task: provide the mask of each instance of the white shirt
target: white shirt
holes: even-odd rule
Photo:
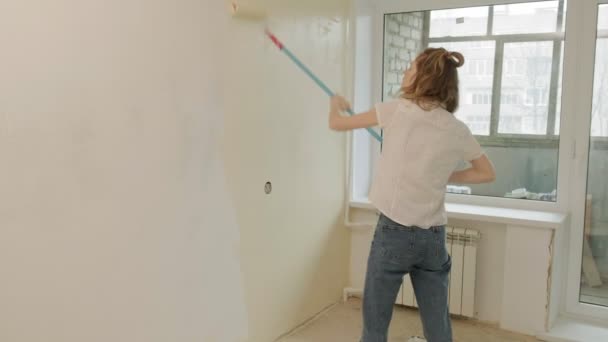
[[[374,178],[370,192],[370,200],[377,209],[392,220],[403,225],[427,228],[448,224],[444,205],[447,182],[450,176],[462,160],[469,161],[482,157],[483,151],[467,126],[443,108],[437,108],[430,111],[424,110],[411,101],[404,99],[400,99],[379,104],[375,107],[380,128],[384,128],[382,152],[376,168]]]

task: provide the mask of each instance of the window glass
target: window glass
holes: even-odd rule
[[[460,119],[466,123],[474,134],[488,136],[490,133],[492,95],[492,88],[494,75],[495,43],[491,41],[478,41],[474,42],[439,42],[429,44],[429,47],[443,47],[451,51],[457,51],[461,53],[465,56],[465,66],[459,69],[460,93],[460,105],[455,115]]]
[[[486,35],[488,22],[488,6],[483,7],[478,7],[442,10],[431,11],[430,16],[431,21],[430,26],[430,37],[446,37]]]
[[[555,32],[557,28],[558,10],[558,1],[543,1],[541,2],[536,2],[506,5],[500,5],[494,6],[493,34],[519,34],[542,33]],[[512,19],[517,18],[517,20]]]
[[[604,37],[601,31],[608,21],[608,5],[601,5],[599,13],[597,46],[596,50],[593,103],[592,111],[591,138],[587,183],[587,193],[584,222],[580,222],[584,228],[584,262],[582,266],[580,298],[580,302],[608,307],[608,288],[603,280],[608,278],[608,181],[607,175],[608,171],[608,129],[607,125],[608,117],[608,103],[606,99],[608,92],[606,61],[608,57],[608,37]]]

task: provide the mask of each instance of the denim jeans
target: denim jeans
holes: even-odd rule
[[[393,309],[404,275],[409,273],[413,286],[423,325],[425,337],[430,342],[452,342],[452,333],[448,305],[449,274],[451,267],[451,259],[445,247],[445,227],[441,226],[428,229],[402,226],[381,214],[375,233],[368,261],[363,302],[363,334],[361,342],[386,342]]]

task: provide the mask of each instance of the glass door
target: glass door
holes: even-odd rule
[[[579,302],[587,304],[608,307],[608,4],[599,5],[594,78],[592,117],[591,119],[589,161],[587,183],[587,194],[585,206],[582,268]]]

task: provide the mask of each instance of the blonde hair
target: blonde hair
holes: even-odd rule
[[[445,108],[448,112],[453,113],[457,110],[459,103],[459,84],[457,68],[461,67],[464,63],[464,56],[458,52],[450,52],[443,48],[427,48],[418,56],[414,62],[416,66],[416,73],[410,85],[401,88],[401,96],[412,101],[425,110],[431,110],[439,106]]]

